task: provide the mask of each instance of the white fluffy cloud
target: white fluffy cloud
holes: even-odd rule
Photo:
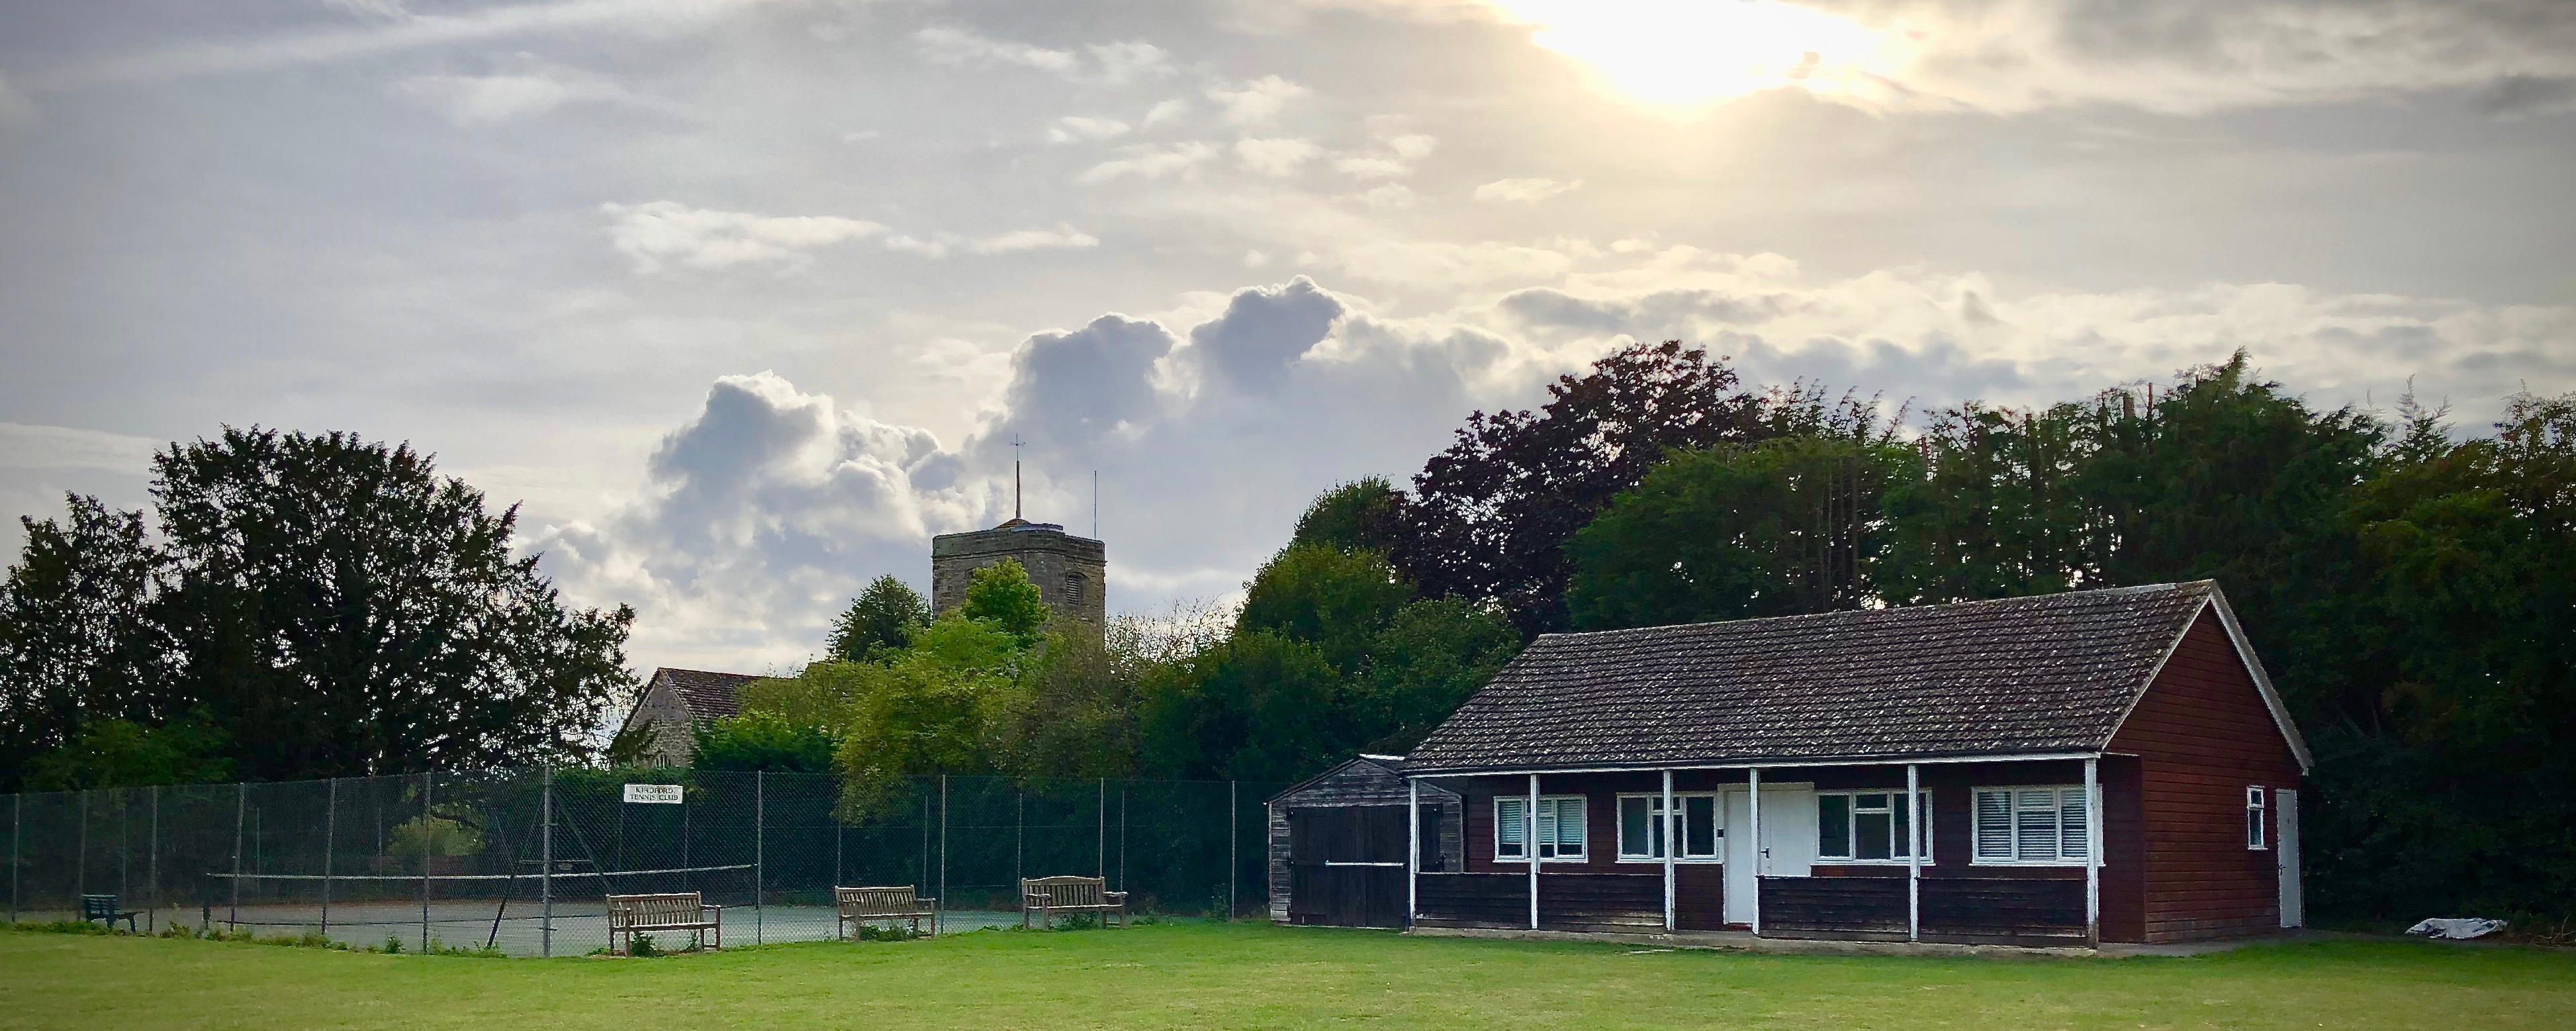
[[[1082,116],[1062,116],[1049,126],[1046,137],[1050,143],[1067,143],[1102,140],[1125,134],[1131,129],[1126,123],[1113,119]]]
[[[1582,181],[1563,182],[1546,178],[1509,178],[1486,183],[1477,187],[1473,195],[1475,200],[1485,202],[1511,202],[1532,203],[1582,188]]]
[[[1311,91],[1306,87],[1276,75],[1265,75],[1234,88],[1215,86],[1206,89],[1207,96],[1218,103],[1228,121],[1238,125],[1252,125],[1268,121],[1278,116],[1290,100],[1309,95]]]
[[[771,216],[693,208],[668,200],[637,205],[603,204],[600,210],[610,217],[610,243],[633,262],[638,274],[662,272],[670,263],[706,270],[761,262],[795,269],[809,264],[816,249],[852,240],[877,237],[886,249],[942,259],[956,253],[996,254],[1045,249],[1078,249],[1098,246],[1099,239],[1063,223],[1051,229],[1025,229],[978,237],[945,232],[921,234],[895,233],[879,223],[836,216]]]
[[[1130,41],[1086,45],[1080,52],[1047,48],[1019,42],[994,39],[961,27],[934,26],[919,31],[914,38],[921,56],[932,63],[975,67],[1016,66],[1039,70],[1077,81],[1114,85],[1167,76],[1174,72],[1166,52],[1150,43]]]
[[[1205,143],[1193,141],[1169,146],[1140,145],[1127,148],[1121,157],[1098,164],[1082,173],[1077,180],[1083,183],[1100,183],[1124,177],[1135,177],[1149,180],[1187,174],[1216,155],[1215,148]]]
[[[1322,154],[1322,148],[1308,140],[1293,138],[1240,139],[1235,146],[1236,157],[1248,169],[1263,175],[1280,176],[1294,175],[1305,163]]]

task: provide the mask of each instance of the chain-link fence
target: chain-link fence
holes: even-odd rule
[[[1261,914],[1266,906],[1263,802],[1283,784],[1221,781],[1065,780],[1029,783],[994,777],[913,777],[858,819],[843,816],[838,779],[829,775],[556,768],[480,773],[442,773],[284,783],[146,787],[6,796],[10,921],[78,920],[83,896],[112,895],[150,928],[176,925],[275,935],[318,934],[355,945],[496,949],[516,955],[578,954],[607,946],[606,895],[696,891],[721,912],[727,945],[832,938],[834,886],[905,886],[942,903],[944,931],[1016,924],[1019,878],[1071,874],[1103,877],[1137,912],[1203,916]]]

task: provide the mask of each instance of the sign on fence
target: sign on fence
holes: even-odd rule
[[[683,800],[683,785],[624,784],[624,801],[628,803],[663,804],[681,804]]]

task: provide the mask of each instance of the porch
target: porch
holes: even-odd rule
[[[1466,869],[1432,873],[1427,863],[1408,871],[1410,927],[1430,931],[1661,935],[1748,934],[1763,939],[2085,948],[2106,940],[2135,940],[2131,922],[2112,915],[2106,932],[2105,892],[2124,905],[2137,893],[2126,881],[2105,885],[2104,832],[2133,834],[2135,815],[2110,812],[2111,801],[2134,808],[2134,767],[2117,756],[1982,757],[1946,762],[1491,774],[1443,778],[1440,787],[1464,800]]]

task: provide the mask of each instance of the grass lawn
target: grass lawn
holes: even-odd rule
[[[1390,1027],[1597,1029],[1685,1027],[1834,1028],[2576,1028],[2576,954],[2354,941],[2260,948],[2203,957],[2108,960],[1788,957],[1705,951],[1640,952],[1624,946],[1399,937],[1393,933],[1239,925],[1152,925],[1131,930],[1048,933],[982,932],[908,943],[810,943],[666,958],[521,960],[377,955],[235,943],[0,931],[0,1028],[77,1028],[169,1024],[197,1028],[600,1029],[745,1027],[834,1028],[1310,1027],[1385,1020]]]

